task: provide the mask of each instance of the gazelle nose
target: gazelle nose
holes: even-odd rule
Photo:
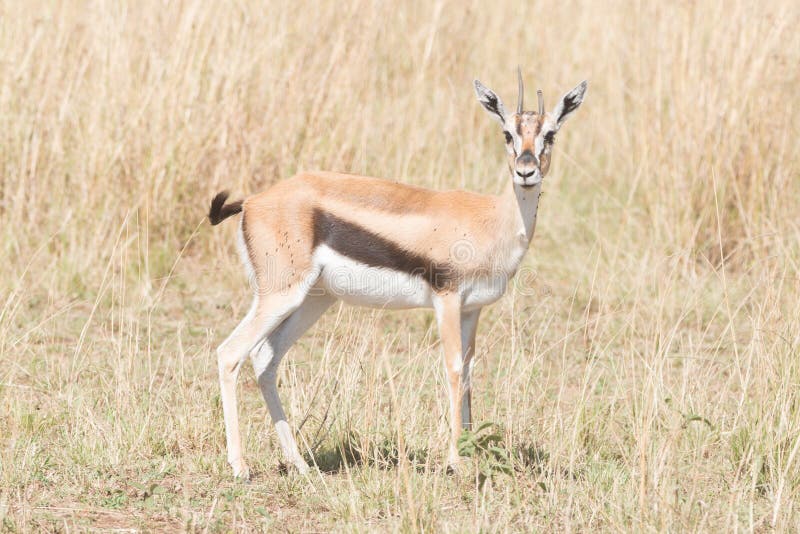
[[[535,165],[535,158],[531,152],[526,151],[519,156],[516,161],[516,165],[519,169],[519,167],[527,167]]]
[[[525,151],[515,160],[515,169],[518,175],[523,178],[529,177],[535,173],[536,169],[536,160],[532,153]]]

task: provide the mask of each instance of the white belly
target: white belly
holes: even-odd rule
[[[317,288],[348,303],[362,306],[392,309],[398,309],[424,307],[433,307],[433,292],[429,284],[421,277],[390,269],[374,267],[358,262],[340,254],[323,244],[315,251],[314,260],[321,272],[320,277],[316,284]],[[499,274],[493,276],[481,275],[462,281],[458,291],[462,297],[462,308],[466,310],[479,308],[497,301],[505,293],[510,277]]]
[[[467,310],[472,309],[479,308],[497,301],[506,291],[509,279],[508,276],[498,275],[493,276],[487,275],[482,275],[467,280],[462,283],[460,290],[462,297],[462,308]]]
[[[429,285],[423,278],[390,269],[373,267],[353,260],[338,253],[323,244],[315,251],[314,260],[321,270],[318,286],[328,293],[346,302],[363,306],[382,308],[411,308],[432,306],[432,291]]]

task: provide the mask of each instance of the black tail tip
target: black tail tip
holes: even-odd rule
[[[229,191],[221,191],[212,200],[208,216],[211,224],[216,225],[223,221],[224,219],[242,211],[242,201],[237,201],[226,205],[225,203],[229,195]]]

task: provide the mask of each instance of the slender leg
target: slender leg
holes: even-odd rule
[[[236,390],[236,381],[241,363],[259,342],[273,330],[290,314],[297,308],[305,295],[303,291],[296,291],[292,294],[275,294],[256,296],[248,314],[230,335],[217,349],[221,396],[226,434],[227,458],[235,477],[246,478],[250,475],[243,458],[237,409]]]
[[[471,429],[473,425],[471,407],[471,388],[473,361],[475,350],[475,340],[479,316],[482,309],[479,309],[461,313],[461,338],[463,359],[462,374],[462,388],[463,394],[461,408],[461,420],[462,428],[467,429]]]
[[[456,467],[460,460],[457,448],[457,441],[461,432],[462,381],[461,383],[463,366],[462,347],[460,295],[456,294],[439,295],[434,303],[444,354],[444,363],[447,379],[447,385],[449,401],[449,409],[450,437],[448,449],[448,466],[452,468]]]
[[[308,467],[299,451],[286,418],[278,393],[276,383],[278,367],[283,357],[288,350],[302,335],[335,301],[335,297],[328,295],[308,295],[301,306],[282,322],[267,338],[258,350],[252,354],[252,361],[261,390],[277,433],[286,460],[302,473],[308,472]]]
[[[249,478],[249,471],[242,457],[242,453],[237,409],[236,384],[240,367],[241,357],[233,345],[242,346],[237,341],[244,336],[251,329],[258,305],[257,297],[253,302],[249,312],[227,339],[217,349],[220,388],[226,436],[227,459],[233,470],[235,477]]]

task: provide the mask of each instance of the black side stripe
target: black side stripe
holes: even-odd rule
[[[391,269],[424,278],[435,290],[442,290],[451,285],[455,278],[455,271],[448,264],[438,264],[429,258],[407,250],[399,245],[356,224],[342,219],[316,207],[313,212],[313,247],[324,244],[339,253],[354,260],[374,267]]]

